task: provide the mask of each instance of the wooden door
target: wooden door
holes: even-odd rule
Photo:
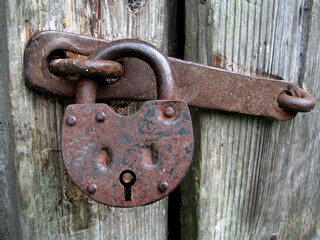
[[[65,171],[61,160],[60,141],[61,118],[66,105],[73,102],[37,92],[26,87],[23,70],[23,55],[26,44],[31,35],[40,30],[58,30],[77,33],[112,40],[124,38],[137,38],[147,41],[161,49],[164,53],[175,56],[183,47],[185,59],[251,75],[283,78],[302,86],[319,101],[320,17],[320,5],[318,1],[306,0],[238,0],[184,1],[166,0],[58,0],[52,1],[14,0],[0,2],[0,47],[1,51],[0,66],[0,136],[2,143],[0,147],[0,238],[9,239],[211,239],[320,239],[320,194],[319,107],[306,114],[299,114],[293,121],[283,122],[250,116],[197,109],[192,109],[195,138],[195,148],[194,159],[188,175],[181,187],[181,203],[178,192],[174,192],[168,208],[168,198],[148,206],[129,209],[112,208],[97,203],[84,196],[71,182]],[[137,109],[136,104],[121,103],[121,111],[129,113]],[[177,209],[180,205],[180,223]],[[185,25],[176,28],[177,22]]]
[[[181,207],[182,239],[314,239],[320,239],[320,137],[319,130],[320,122],[318,106],[312,112],[298,115],[293,121],[281,122],[258,117],[194,109],[193,120],[195,131],[195,148],[194,159],[188,176],[181,188],[182,196]],[[185,59],[255,76],[274,77],[290,80],[306,89],[319,101],[320,51],[319,39],[320,35],[320,1],[304,0],[277,0],[273,1],[261,0],[228,0],[198,1],[186,0],[186,25]]]
[[[7,104],[11,103],[11,110],[7,109],[3,116],[9,113],[8,123],[12,126],[12,139],[4,139],[12,152],[7,151],[6,166],[0,168],[3,172],[6,168],[11,171],[3,182],[7,186],[16,184],[15,189],[9,191],[5,199],[4,216],[9,218],[0,235],[5,236],[9,239],[121,239],[166,239],[167,235],[168,200],[166,199],[145,207],[126,209],[108,207],[97,203],[84,196],[71,182],[65,171],[61,160],[60,141],[61,121],[65,106],[71,102],[58,98],[37,92],[26,87],[23,69],[23,56],[26,43],[33,34],[41,30],[59,30],[112,40],[127,38],[137,38],[147,41],[161,49],[164,53],[168,53],[169,45],[168,36],[169,10],[166,1],[147,0],[135,1],[126,0],[114,1],[69,0],[41,1],[33,0],[1,1],[1,51],[6,54],[1,55],[1,81],[6,83],[1,86],[5,94],[0,96],[4,99],[1,106],[9,108]],[[122,111],[130,112],[136,108],[132,103]],[[5,134],[11,130],[8,126]],[[12,119],[9,118],[12,112]]]

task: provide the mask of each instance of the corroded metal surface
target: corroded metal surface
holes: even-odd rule
[[[62,128],[62,153],[65,166],[74,183],[87,195],[97,201],[111,206],[130,207],[149,204],[164,197],[177,187],[186,174],[192,159],[193,149],[193,136],[191,120],[188,107],[184,101],[165,101],[158,100],[145,102],[138,112],[129,116],[122,116],[117,114],[105,104],[77,104],[68,106],[64,116]],[[174,109],[174,113],[168,117],[165,113],[167,107]],[[69,124],[69,118],[76,119],[76,123]],[[101,113],[105,113],[103,118],[97,118]]]
[[[91,59],[102,59],[115,60],[126,57],[132,57],[145,61],[142,63],[147,64],[151,67],[153,71],[150,75],[155,75],[157,82],[156,86],[157,92],[157,99],[162,99],[171,100],[176,99],[175,92],[175,88],[174,79],[171,67],[167,57],[162,54],[158,49],[151,45],[145,42],[138,40],[129,39],[125,39],[112,42],[106,46],[104,48],[94,52],[93,54],[88,57]],[[144,82],[144,88],[146,92],[149,89],[148,82]],[[138,67],[135,72],[139,71],[143,71],[144,66],[143,68]],[[143,80],[149,77],[144,74]],[[135,84],[132,81],[131,84]]]
[[[213,108],[218,110],[234,112],[253,115],[263,116],[280,120],[289,120],[295,117],[296,113],[289,112],[279,107],[277,100],[279,95],[284,91],[289,92],[294,96],[299,96],[302,89],[292,83],[284,81],[247,76],[211,67],[203,67],[203,65],[178,60],[170,63],[176,79],[184,79],[184,82],[176,82],[178,91],[177,96],[182,97],[183,95],[185,101],[191,106],[200,106],[209,109]]]
[[[146,205],[164,197],[177,187],[186,174],[192,159],[193,151],[193,134],[190,114],[187,104],[183,101],[169,101],[175,98],[172,72],[168,60],[159,50],[147,43],[137,40],[119,40],[111,43],[97,50],[88,57],[87,61],[116,60],[123,57],[136,57],[142,59],[151,66],[157,78],[157,88],[158,98],[166,100],[146,102],[136,114],[128,117],[118,115],[105,104],[95,104],[97,83],[96,79],[92,79],[92,74],[88,77],[80,76],[77,86],[76,95],[76,104],[68,106],[65,114],[62,131],[62,152],[63,160],[69,175],[77,186],[86,194],[98,202],[112,206],[127,207]]]
[[[88,57],[88,59],[99,60],[116,60],[125,57],[134,57],[145,61],[145,64],[150,65],[157,79],[157,89],[158,99],[164,99],[171,100],[176,99],[175,94],[175,86],[173,81],[173,77],[170,65],[168,59],[155,47],[145,42],[138,40],[126,39],[112,42],[102,48],[98,49]],[[91,78],[80,78],[76,92],[76,103],[84,103],[95,102],[96,97],[97,81],[95,81]],[[144,91],[148,91],[146,87],[150,87],[145,84]],[[124,88],[123,91],[127,91]]]
[[[114,61],[102,60],[75,59],[54,59],[50,61],[49,60],[48,65],[49,69],[56,75],[61,76],[66,76],[81,75],[98,77],[100,76],[105,78],[103,79],[110,78],[117,78],[121,77],[124,73],[123,66],[119,63]]]
[[[279,107],[283,108],[287,111],[296,112],[308,112],[312,110],[314,108],[315,104],[315,99],[308,93],[300,89],[299,93],[301,94],[297,96],[290,96],[291,92],[284,92],[280,94],[277,101],[279,105]]]
[[[173,86],[176,90],[174,94],[176,98],[185,100],[187,104],[191,106],[210,109],[227,111],[273,118],[280,120],[289,120],[295,117],[296,113],[292,113],[290,109],[286,109],[284,105],[279,107],[278,99],[282,99],[283,92],[287,92],[295,98],[300,98],[303,94],[302,89],[290,82],[272,79],[257,78],[234,73],[220,69],[180,60],[173,58],[169,58],[170,65],[174,77]],[[55,75],[50,72],[47,66],[48,56],[58,50],[64,50],[87,56],[91,54],[99,48],[106,47],[109,43],[108,41],[69,33],[54,31],[45,31],[34,35],[30,40],[25,53],[25,67],[26,81],[28,85],[42,91],[67,97],[75,97],[76,83]],[[104,84],[98,83],[97,91],[96,95],[98,100],[112,100],[116,99],[125,100],[148,100],[157,98],[156,83],[154,74],[150,67],[143,61],[133,58],[125,58],[119,60],[123,65],[125,70],[125,74],[115,82],[111,84]],[[93,92],[94,87],[90,90],[89,94]]]
[[[61,76],[58,76],[51,73],[47,65],[51,55],[59,56],[60,55],[64,56],[63,51],[70,51],[70,52],[82,55],[87,56],[94,52],[98,48],[103,46],[108,43],[108,41],[74,34],[56,31],[42,31],[32,36],[25,51],[24,61],[24,65],[27,85],[42,91],[48,92],[52,94],[63,96],[75,96],[75,93],[77,82],[67,80]]]

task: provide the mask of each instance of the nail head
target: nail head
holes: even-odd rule
[[[170,107],[166,107],[165,111],[164,112],[165,116],[169,118],[173,117],[175,113],[175,112],[174,108]]]
[[[70,126],[74,126],[76,123],[76,117],[74,116],[69,116],[67,119],[67,124]]]
[[[90,194],[94,194],[96,192],[97,186],[95,184],[91,183],[91,185],[90,183],[88,187],[88,191]]]
[[[169,186],[168,183],[164,181],[165,182],[161,182],[158,186],[159,191],[162,192],[163,192],[167,191]]]
[[[99,122],[103,122],[105,120],[106,116],[104,112],[98,112],[96,116],[96,120]]]

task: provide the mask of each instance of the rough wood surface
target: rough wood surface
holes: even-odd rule
[[[3,21],[0,21],[0,64],[0,139],[1,143],[0,148],[0,239],[21,239],[21,234],[19,220],[18,200],[16,194],[18,190],[17,186],[13,160],[13,148],[14,150],[13,142],[11,109],[10,86],[8,56],[7,33],[5,3],[0,0],[0,18]]]
[[[277,76],[301,85],[317,99],[318,105],[311,113],[299,114],[293,121],[281,122],[242,115],[193,109],[193,121],[195,132],[195,155],[190,171],[181,188],[182,198],[181,214],[182,232],[182,239],[320,239],[320,164],[319,103],[320,97],[319,84],[320,69],[319,65],[320,55],[319,39],[320,35],[320,1],[302,0],[273,1],[251,0],[226,1],[222,0],[208,1],[198,1],[186,0],[186,59],[251,75]]]
[[[167,35],[167,9],[166,1],[145,0],[135,1],[125,0],[115,1],[58,0],[54,1],[17,0],[6,1],[8,49],[9,57],[9,73],[11,84],[12,113],[14,126],[14,162],[17,175],[20,219],[23,239],[156,239],[166,239],[167,233],[167,199],[145,207],[129,209],[112,208],[98,204],[84,196],[71,182],[64,169],[61,158],[60,145],[60,128],[64,107],[68,102],[30,90],[25,85],[23,70],[23,55],[25,46],[31,35],[40,30],[60,30],[113,40],[123,38],[137,38],[148,41],[166,52],[168,48]]]

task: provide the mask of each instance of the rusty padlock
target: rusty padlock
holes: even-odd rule
[[[64,163],[68,173],[75,184],[89,197],[103,204],[120,207],[130,207],[146,205],[161,199],[167,195],[178,186],[186,174],[191,163],[193,152],[193,132],[190,114],[187,104],[181,100],[175,100],[173,77],[168,60],[158,49],[144,42],[135,40],[121,40],[110,43],[106,48],[96,50],[88,59],[96,59],[115,60],[126,57],[138,58],[148,63],[152,68],[156,76],[157,84],[158,100],[146,101],[135,114],[128,116],[119,115],[111,108],[105,104],[99,103],[94,103],[95,99],[96,83],[92,80],[87,79],[80,82],[76,95],[76,104],[70,105],[66,108],[62,126],[62,154]],[[89,93],[89,98],[85,95]]]

